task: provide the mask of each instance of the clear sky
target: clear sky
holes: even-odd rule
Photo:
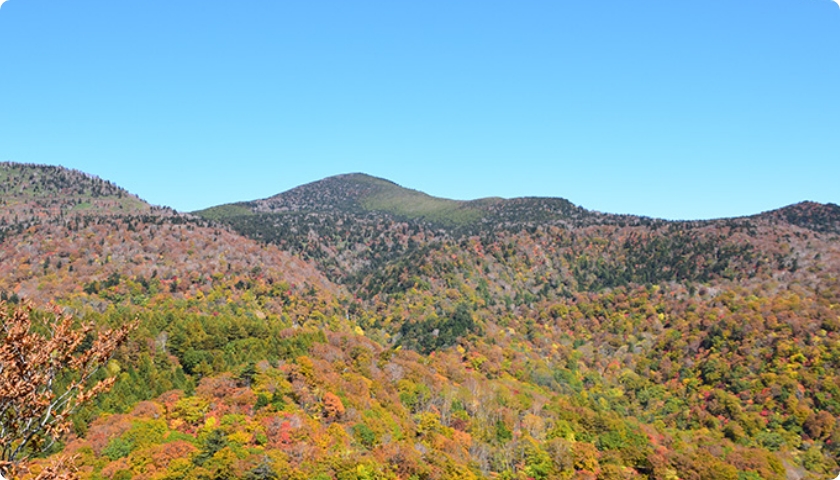
[[[595,210],[670,218],[704,218],[750,214],[804,200],[840,203],[840,8],[831,0],[616,1],[369,0],[201,0],[7,0],[0,9],[0,160],[53,164],[79,169],[112,181],[152,203],[187,211],[227,202],[262,198],[337,173],[366,172],[437,196],[464,199],[492,196],[558,196]]]

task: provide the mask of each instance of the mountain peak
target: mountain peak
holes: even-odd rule
[[[229,218],[265,214],[322,214],[359,215],[384,214],[399,220],[422,222],[445,228],[475,226],[486,223],[514,223],[544,221],[576,221],[596,215],[561,198],[520,198],[508,200],[496,197],[465,201],[435,197],[420,191],[404,187],[392,181],[363,173],[348,173],[333,176],[303,185],[264,199],[212,207],[195,213],[205,218],[222,221]]]
[[[840,206],[830,203],[824,204],[812,201],[803,201],[798,203],[760,214],[757,216],[771,219],[783,221],[800,227],[819,232],[828,233],[840,233]]]
[[[206,218],[217,220],[233,216],[244,216],[256,214],[283,214],[336,213],[353,214],[382,213],[409,220],[427,221],[447,225],[456,225],[478,221],[481,217],[479,203],[460,201],[434,197],[419,191],[403,187],[389,180],[362,173],[349,173],[329,177],[297,187],[265,199],[213,207],[196,213]]]
[[[137,213],[151,211],[151,206],[134,195],[106,180],[78,171],[59,166],[0,162],[0,197],[5,207],[2,213],[3,218],[20,222],[33,218],[39,218],[78,213],[90,214]]]

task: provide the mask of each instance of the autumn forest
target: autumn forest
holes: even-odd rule
[[[362,173],[332,177],[267,198],[185,213],[151,205],[104,179],[62,167],[1,163],[0,168],[0,444],[0,471],[14,478],[328,480],[536,479],[777,480],[828,479],[840,470],[840,206],[806,202],[747,217],[685,222],[594,212],[559,198],[452,200],[437,198]]]

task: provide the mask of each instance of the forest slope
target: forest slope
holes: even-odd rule
[[[308,264],[272,246],[261,245],[197,217],[179,214],[171,209],[152,206],[113,184],[89,175],[59,167],[0,163],[1,190],[0,194],[0,294],[5,298],[16,296],[44,302],[81,293],[98,291],[101,285],[119,283],[120,278],[146,283],[153,280],[170,293],[184,295],[207,293],[221,278],[242,275],[283,279],[293,284],[314,286],[325,292],[336,292],[336,287]]]

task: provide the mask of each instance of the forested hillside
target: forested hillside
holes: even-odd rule
[[[137,320],[138,327],[97,378],[117,377],[116,386],[73,416],[73,428],[62,444],[28,463],[32,479],[62,451],[74,458],[81,478],[154,479],[531,479],[817,479],[835,476],[840,458],[840,207],[805,203],[745,218],[682,222],[592,212],[559,198],[489,199],[464,202],[436,198],[361,174],[332,177],[264,200],[216,207],[191,216],[151,206],[104,182],[58,168],[6,164],[3,197],[6,236],[0,244],[2,294],[9,308],[26,299],[57,302],[66,310],[103,328]]]
[[[112,184],[88,175],[58,167],[0,164],[3,188],[0,233],[4,240],[0,245],[0,294],[3,298],[22,297],[44,303],[56,299],[66,299],[81,293],[96,294],[129,280],[142,286],[140,297],[163,291],[180,295],[206,294],[225,279],[241,275],[285,280],[299,285],[310,284],[326,292],[334,291],[334,286],[309,265],[286,253],[243,238],[222,227],[209,225],[204,219],[176,213],[172,209],[151,206]]]

